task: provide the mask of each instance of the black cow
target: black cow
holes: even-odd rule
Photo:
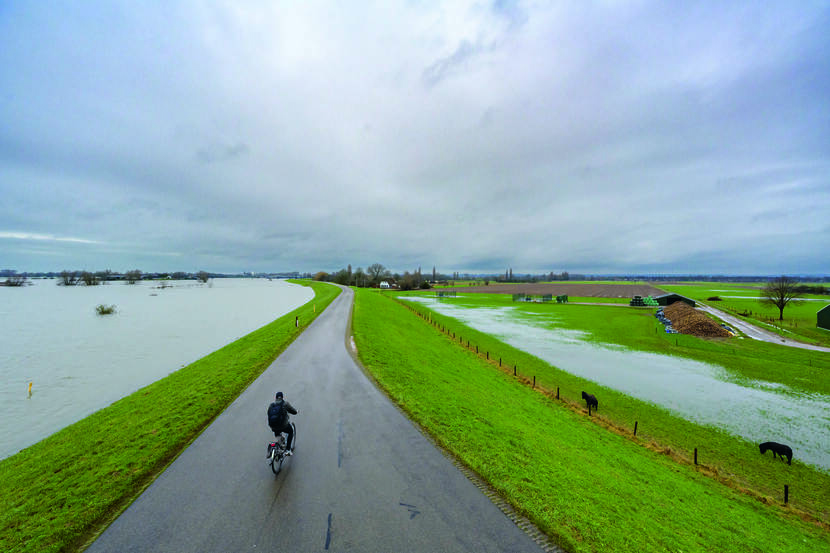
[[[593,395],[582,391],[582,398],[586,401],[586,405],[589,409],[589,411],[592,406],[594,410],[598,410],[598,402],[597,398]]]
[[[786,445],[773,442],[767,442],[759,444],[760,453],[763,454],[768,450],[772,450],[774,458],[777,456],[783,461],[784,457],[787,457],[788,462],[791,466],[792,454],[792,448]]]

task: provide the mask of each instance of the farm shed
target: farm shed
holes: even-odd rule
[[[823,308],[817,312],[817,327],[830,330],[830,305],[828,305]]]
[[[695,307],[695,301],[677,294],[670,293],[670,294],[659,295],[654,298],[658,305],[663,306],[667,306],[678,301],[684,302],[693,307]]]

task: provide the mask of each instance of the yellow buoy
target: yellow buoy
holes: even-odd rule
[[[30,382],[28,386],[28,397],[30,398],[32,395],[32,382]]]

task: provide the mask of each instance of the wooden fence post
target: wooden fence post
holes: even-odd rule
[[[696,447],[694,450],[694,464],[697,465],[698,465],[698,450]]]
[[[558,385],[557,387],[556,394],[556,398],[557,400],[560,399],[560,393]]]
[[[637,434],[637,431],[638,421],[635,421],[634,430],[634,436],[638,435]]]
[[[786,504],[788,503],[789,487],[790,486],[786,485],[784,487],[784,503]]]

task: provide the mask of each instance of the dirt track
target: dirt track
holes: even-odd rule
[[[529,283],[527,284],[491,284],[487,286],[463,287],[454,288],[457,292],[470,293],[491,293],[513,294],[522,293],[532,295],[567,295],[571,297],[596,297],[619,298],[632,298],[635,294],[644,297],[661,295],[667,292],[647,284],[602,284],[580,283]]]

